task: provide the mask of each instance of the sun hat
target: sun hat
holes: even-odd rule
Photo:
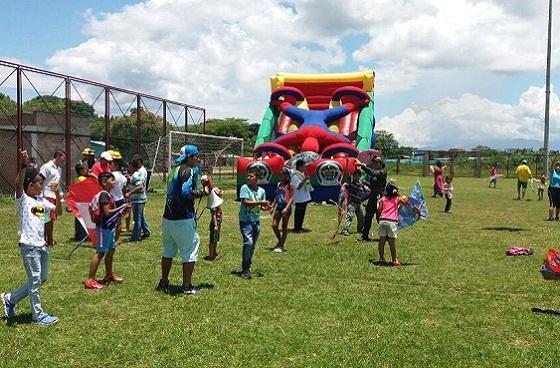
[[[100,158],[103,159],[107,160],[108,161],[113,161],[113,158],[109,151],[103,151],[105,152],[101,153]]]
[[[93,155],[94,153],[94,152],[91,148],[87,147],[83,149],[82,152],[83,155]]]
[[[108,151],[111,156],[114,160],[121,160],[122,158],[122,156],[120,152],[116,150],[110,150]]]
[[[521,164],[527,164],[527,160],[525,159],[524,158],[521,162]]]
[[[199,151],[197,147],[189,144],[182,147],[179,154],[179,157],[176,158],[176,163],[179,164],[189,157],[193,156],[198,155]]]

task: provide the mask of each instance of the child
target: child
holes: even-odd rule
[[[544,192],[545,189],[547,184],[546,181],[546,177],[543,172],[539,178],[538,191],[538,201],[539,201],[543,200]]]
[[[221,206],[221,204],[213,208],[210,208],[211,216],[209,231],[209,252],[208,259],[212,261],[219,260],[220,256],[217,252],[217,246],[220,239],[221,232],[221,228],[223,216]],[[214,191],[219,198],[222,198],[222,191],[218,188],[213,188]]]
[[[444,211],[445,213],[449,213],[452,203],[453,191],[454,189],[452,183],[452,177],[450,176],[445,176],[445,181],[443,185],[443,192],[446,199],[446,205]]]
[[[385,244],[388,240],[389,243],[393,266],[400,266],[400,262],[397,257],[396,246],[396,240],[398,233],[398,229],[397,225],[398,221],[398,210],[401,205],[407,203],[407,200],[399,197],[398,188],[392,183],[388,183],[385,190],[386,194],[378,201],[378,206],[377,211],[380,217],[378,233],[379,237],[379,263],[385,263],[384,252]]]
[[[274,252],[279,253],[284,252],[284,248],[287,237],[288,229],[288,222],[292,212],[293,192],[291,182],[290,169],[284,168],[281,173],[281,181],[278,183],[274,199],[271,205],[271,214],[273,218],[272,228],[277,239],[277,243],[273,250]],[[282,229],[280,232],[279,227],[280,221],[282,221]]]
[[[57,216],[62,216],[62,209],[60,191],[56,183],[51,183],[50,190],[55,194],[55,205],[41,196],[44,177],[36,168],[29,166],[29,157],[25,150],[19,152],[19,161],[21,165],[16,178],[16,203],[20,225],[19,250],[27,274],[28,282],[10,293],[2,293],[0,297],[6,318],[11,318],[15,316],[15,305],[29,295],[32,308],[32,319],[34,323],[44,326],[58,323],[58,318],[45,313],[42,308],[39,292],[40,286],[47,281],[49,253],[44,236],[44,215],[54,209]]]
[[[266,199],[266,194],[265,190],[257,185],[258,179],[257,172],[252,170],[247,173],[247,184],[242,185],[239,195],[241,202],[239,217],[240,228],[243,240],[242,263],[242,272],[241,276],[246,279],[252,279],[251,268],[252,258],[256,244],[260,231],[260,210],[270,210],[269,202]]]
[[[490,176],[489,183],[488,187],[491,188],[492,183],[493,184],[493,188],[496,189],[497,181],[498,176],[497,163],[490,168]]]
[[[357,232],[361,233],[363,228],[364,216],[362,206],[362,202],[363,194],[365,190],[365,186],[360,180],[362,174],[360,170],[356,170],[352,176],[352,180],[348,186],[347,205],[347,210],[346,219],[341,234],[345,236],[349,236],[349,228],[355,213],[357,216]]]
[[[99,197],[100,218],[96,226],[96,252],[91,261],[88,278],[84,283],[85,288],[90,289],[99,289],[106,288],[110,282],[114,282],[118,283],[124,280],[112,271],[114,253],[116,244],[115,239],[115,228],[118,218],[129,208],[129,204],[124,204],[115,209],[114,200],[110,193],[115,184],[115,178],[113,174],[104,172],[99,175],[98,180],[103,189],[98,195]],[[100,261],[105,255],[105,265],[106,273],[102,283],[96,280],[95,278]]]
[[[113,198],[115,202],[115,207],[121,207],[125,202],[125,196],[126,188],[128,181],[124,174],[121,172],[121,168],[120,161],[122,160],[122,156],[119,151],[111,150],[110,153],[113,159],[112,172],[115,178],[115,183],[110,193]],[[119,243],[122,228],[121,221],[122,223],[120,216],[117,222],[116,231],[115,242]]]
[[[147,201],[146,190],[147,176],[145,176],[141,159],[137,157],[136,159],[132,159],[131,163],[135,171],[132,175],[130,181],[130,185],[133,189],[125,194],[130,198],[130,202],[132,206],[134,224],[129,242],[137,242],[149,238],[151,234],[149,228],[149,227],[144,215],[144,209]]]
[[[75,170],[77,177],[75,181],[74,182],[75,184],[80,182],[86,179],[89,175],[87,166],[81,163],[79,163],[75,165]]]

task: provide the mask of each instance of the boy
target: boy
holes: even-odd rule
[[[19,249],[27,275],[28,280],[26,284],[10,293],[1,293],[0,298],[4,308],[5,317],[10,318],[15,317],[15,305],[27,296],[29,296],[32,309],[32,319],[34,323],[44,326],[55,324],[59,319],[46,313],[42,309],[39,292],[40,286],[47,281],[49,252],[44,237],[44,215],[53,210],[58,217],[62,214],[62,207],[58,184],[52,182],[50,189],[55,197],[55,205],[40,196],[42,192],[44,177],[36,168],[28,167],[29,159],[26,150],[19,152],[19,157],[21,165],[16,178],[16,203],[20,225]]]
[[[114,231],[119,217],[129,208],[129,204],[124,204],[115,209],[114,200],[110,193],[115,184],[115,178],[113,174],[104,172],[99,175],[98,180],[103,189],[98,195],[99,197],[100,218],[96,226],[96,252],[91,261],[88,278],[84,283],[85,289],[99,289],[106,288],[108,284],[112,282],[119,283],[124,280],[112,272],[113,258],[116,245]],[[105,257],[105,263],[106,273],[103,279],[103,283],[99,282],[95,278],[100,261]]]
[[[345,236],[349,236],[349,228],[355,213],[357,216],[357,232],[362,234],[364,219],[364,215],[362,207],[362,201],[363,195],[366,190],[364,184],[360,182],[361,174],[361,170],[356,170],[352,176],[352,180],[348,186],[347,206],[347,210],[346,219],[341,234]]]
[[[241,202],[239,217],[240,228],[243,240],[242,261],[242,271],[241,276],[246,279],[252,279],[251,267],[252,259],[260,231],[260,210],[269,210],[270,206],[266,198],[266,194],[265,190],[257,185],[258,179],[257,172],[253,170],[248,172],[247,177],[247,184],[242,185],[239,195]]]

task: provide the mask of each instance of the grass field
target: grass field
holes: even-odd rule
[[[455,196],[451,214],[443,214],[444,200],[427,198],[431,218],[401,232],[398,242],[399,259],[405,264],[399,268],[376,266],[371,261],[377,259],[377,243],[359,243],[355,234],[332,243],[329,238],[336,226],[336,209],[330,206],[310,206],[305,223],[311,233],[289,235],[286,254],[276,254],[269,250],[274,243],[269,219],[263,219],[261,237],[254,256],[254,270],[263,274],[247,281],[231,273],[240,270],[241,239],[237,221],[238,204],[233,201],[234,190],[227,190],[222,238],[219,248],[223,258],[215,263],[202,260],[207,251],[208,215],[201,220],[202,246],[193,281],[206,287],[199,296],[167,295],[154,291],[160,272],[162,189],[150,195],[146,213],[154,236],[138,245],[122,244],[115,254],[115,271],[126,278],[125,283],[96,291],[82,288],[93,249],[81,248],[68,260],[74,219],[67,213],[56,225],[55,234],[59,244],[52,249],[49,281],[41,290],[44,308],[62,319],[56,326],[43,328],[30,324],[30,307],[27,300],[18,305],[18,318],[0,327],[0,362],[2,367],[163,367],[167,366],[252,367],[559,367],[560,317],[532,314],[531,307],[560,308],[559,283],[542,279],[539,270],[545,249],[558,246],[559,222],[547,222],[547,203],[536,202],[536,194],[529,192],[530,201],[515,201],[514,180],[500,180],[498,190],[487,189],[485,179],[459,178],[454,182]],[[0,290],[7,291],[18,286],[26,279],[17,249],[17,221],[12,201],[3,199],[0,206],[0,270]],[[504,249],[510,246],[533,246],[536,255],[525,257],[505,257]],[[416,178],[404,176],[397,181],[409,191]],[[176,263],[171,274],[174,285],[180,282],[180,267]],[[422,178],[423,191],[429,198],[431,178]]]

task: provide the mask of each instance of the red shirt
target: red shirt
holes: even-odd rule
[[[109,173],[112,172],[112,165],[108,163],[106,166],[101,165],[101,162],[96,162],[93,166],[91,170],[91,174],[96,177],[99,177],[100,174],[105,172]]]

